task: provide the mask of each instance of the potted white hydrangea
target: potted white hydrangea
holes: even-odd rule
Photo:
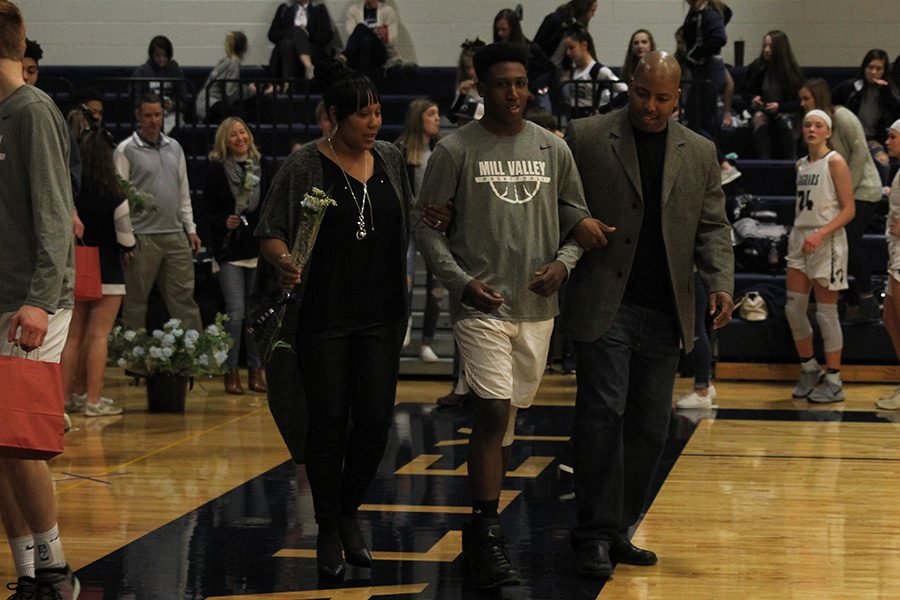
[[[160,328],[148,333],[145,329],[129,330],[117,325],[110,334],[109,349],[110,364],[123,368],[130,372],[147,379],[148,408],[152,412],[183,412],[188,384],[193,377],[218,375],[224,372],[228,351],[233,342],[223,325],[228,316],[218,314],[214,323],[201,332],[194,329],[184,329],[179,319],[170,319]]]

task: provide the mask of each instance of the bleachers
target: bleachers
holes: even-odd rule
[[[289,93],[279,93],[247,103],[247,119],[262,152],[264,173],[269,179],[288,152],[292,141],[316,139],[322,134],[315,123],[314,108],[322,95],[314,83],[292,88]],[[84,87],[92,87],[105,92],[105,123],[118,139],[122,139],[133,130],[132,92],[128,79],[134,67],[58,67],[43,65],[40,85],[52,95],[63,111],[70,109],[74,92]],[[760,197],[758,209],[775,211],[777,222],[790,225],[793,219],[794,189],[794,161],[755,160],[750,127],[724,129],[720,142],[724,152],[738,154],[737,166],[744,175],[737,183],[743,190]],[[426,96],[436,101],[445,113],[453,99],[455,71],[453,67],[418,68],[393,71],[381,86],[383,125],[379,138],[393,141],[400,133],[407,106],[413,98]],[[737,320],[718,335],[720,360],[794,360],[793,347],[784,322],[745,323]],[[201,88],[210,68],[186,67],[183,83],[185,121],[174,134],[186,150],[192,194],[196,200],[201,197],[208,163],[206,158],[215,133],[215,126],[194,122],[192,116],[195,91]],[[854,325],[848,331],[845,354],[847,361],[880,362],[894,359],[880,324]],[[863,239],[867,259],[875,273],[884,273],[886,248],[883,234],[872,232]],[[437,372],[448,372],[453,350],[447,320],[443,315],[434,349],[445,361],[436,367]],[[857,74],[854,67],[806,67],[804,77],[823,77],[833,86]],[[404,353],[410,362],[417,355],[424,289],[414,289],[413,343]],[[738,275],[736,293],[757,283],[773,282],[783,288],[783,277],[748,273]],[[266,84],[267,72],[260,67],[244,67],[244,80]],[[733,68],[732,73],[739,91],[746,68]],[[737,95],[734,106],[738,111],[743,105],[743,100]],[[424,281],[424,272],[420,265],[417,282]]]

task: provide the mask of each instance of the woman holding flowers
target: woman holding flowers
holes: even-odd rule
[[[267,293],[295,290],[284,312],[278,339],[268,361],[269,405],[295,461],[305,462],[319,528],[316,554],[321,578],[338,581],[345,573],[344,559],[356,566],[370,566],[372,559],[357,522],[357,511],[382,459],[391,425],[401,346],[407,322],[406,259],[412,198],[404,158],[393,144],[375,140],[382,123],[379,91],[367,77],[334,64],[322,64],[315,71],[324,91],[323,101],[334,130],[330,137],[307,144],[290,156],[274,178],[256,235],[261,238],[262,263],[256,289]],[[312,188],[320,188],[328,198],[316,205],[323,196]]]
[[[201,223],[206,229],[203,239],[209,240],[229,318],[226,328],[234,343],[228,354],[225,387],[227,394],[244,394],[238,366],[238,359],[245,319],[245,298],[250,292],[256,270],[259,242],[252,233],[259,221],[261,201],[260,154],[254,143],[252,134],[244,121],[237,117],[228,117],[217,128],[213,149],[209,154],[209,165],[203,198],[205,207]],[[267,391],[260,358],[251,333],[244,336],[246,343],[246,358],[249,369],[249,388],[257,393]]]

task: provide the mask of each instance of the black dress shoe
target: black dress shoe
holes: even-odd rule
[[[342,516],[340,522],[339,530],[345,558],[347,563],[359,567],[371,567],[373,562],[373,558],[370,551],[367,547],[360,531],[358,522],[355,516]]]
[[[577,548],[575,552],[576,556],[575,563],[577,573],[582,576],[596,578],[607,578],[612,575],[613,569],[608,549],[605,543],[596,542],[583,545]]]
[[[654,552],[636,547],[628,539],[620,538],[612,542],[609,549],[609,556],[613,562],[641,566],[650,566],[657,563],[657,557]]]
[[[320,527],[317,539],[316,556],[318,573],[321,579],[331,582],[338,582],[343,580],[345,572],[345,566],[341,550],[341,541],[337,527]]]

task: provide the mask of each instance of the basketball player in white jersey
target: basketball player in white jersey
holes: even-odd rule
[[[837,306],[839,291],[847,288],[847,240],[844,227],[854,216],[855,210],[851,176],[846,161],[827,145],[832,133],[832,118],[821,110],[812,110],[804,117],[802,131],[809,153],[797,162],[797,196],[794,225],[789,238],[787,261],[787,300],[785,311],[801,364],[801,375],[792,396],[818,403],[840,402],[844,400],[840,371],[843,340]],[[816,317],[823,340],[827,372],[822,369],[814,357],[812,328],[807,315],[810,290],[815,292]]]
[[[885,234],[888,242],[888,258],[887,271],[889,275],[883,309],[883,319],[884,325],[891,339],[898,357],[900,359],[900,171],[893,180],[889,197],[889,215]],[[896,159],[900,159],[900,120],[896,120],[890,127],[886,144],[890,156]],[[900,385],[894,392],[877,400],[876,405],[879,409],[893,410],[900,410]]]

